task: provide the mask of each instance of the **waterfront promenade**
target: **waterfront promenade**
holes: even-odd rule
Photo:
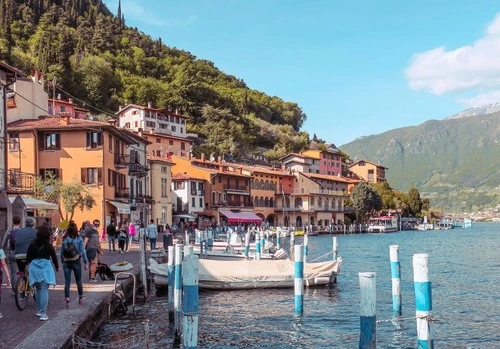
[[[2,289],[2,299],[0,307],[3,317],[0,321],[1,335],[0,348],[44,348],[44,349],[65,347],[71,338],[73,323],[79,328],[92,328],[96,326],[90,319],[95,315],[97,309],[101,308],[107,317],[107,305],[113,291],[114,280],[101,281],[99,276],[97,284],[89,283],[88,272],[83,271],[83,282],[85,299],[83,304],[78,305],[78,296],[73,275],[71,289],[71,305],[70,309],[65,309],[64,286],[64,277],[62,267],[56,274],[57,285],[49,290],[48,321],[42,321],[35,315],[36,305],[34,300],[30,299],[25,310],[19,311],[11,294],[11,290],[4,285]],[[137,274],[140,268],[138,243],[134,242],[128,253],[110,253],[107,248],[107,242],[102,242],[104,254],[100,261],[109,265],[126,260],[134,265],[133,273]],[[59,257],[59,248],[56,249]]]

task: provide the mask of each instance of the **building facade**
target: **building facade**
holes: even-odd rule
[[[164,226],[166,224],[172,225],[173,221],[172,216],[172,209],[173,205],[172,201],[171,178],[171,170],[174,163],[171,161],[162,157],[157,157],[148,155],[149,173],[147,180],[152,202],[151,219],[155,220],[156,224]]]
[[[366,160],[360,160],[353,163],[349,166],[349,170],[362,179],[369,183],[378,183],[386,181],[386,172],[388,168],[370,161]]]

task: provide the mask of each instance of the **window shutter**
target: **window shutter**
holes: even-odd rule
[[[45,148],[45,134],[43,133],[39,133],[38,136],[38,142],[39,150],[44,150]]]
[[[62,149],[61,148],[60,134],[58,133],[55,134],[56,148],[58,150]]]
[[[87,175],[87,168],[81,168],[81,179],[82,183],[87,184],[88,184]]]
[[[98,177],[97,180],[98,184],[103,184],[103,170],[102,168],[98,168],[97,170],[98,174],[97,172]]]
[[[98,147],[102,147],[103,143],[103,135],[100,131],[100,133],[98,133],[97,141],[98,145]]]

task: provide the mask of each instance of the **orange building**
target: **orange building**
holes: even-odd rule
[[[370,161],[366,160],[359,160],[349,165],[349,170],[355,174],[360,178],[364,179],[367,183],[376,183],[385,182],[386,178],[385,174],[388,168]]]
[[[89,110],[79,106],[74,103],[72,98],[69,98],[67,101],[62,99],[59,94],[56,99],[48,99],[48,110],[50,115],[54,115],[59,116],[63,114],[69,114],[72,118],[86,119],[89,114]]]
[[[20,120],[9,123],[7,128],[9,138],[8,167],[11,172],[20,172],[30,173],[44,177],[50,173],[61,179],[65,183],[76,181],[82,182],[94,197],[96,204],[92,209],[82,211],[76,208],[73,220],[79,224],[84,220],[100,219],[103,224],[113,217],[116,222],[129,219],[130,209],[128,186],[128,176],[131,169],[127,162],[129,148],[139,144],[145,148],[144,140],[132,133],[123,131],[109,123],[71,118],[67,116],[56,117],[48,116],[39,119],[25,120]],[[61,214],[65,215],[64,206],[60,204]]]

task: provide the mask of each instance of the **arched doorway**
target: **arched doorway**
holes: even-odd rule
[[[299,228],[302,227],[302,218],[301,216],[297,216],[296,218],[296,222],[295,226]]]
[[[284,226],[289,227],[290,225],[289,218],[290,217],[286,216],[284,218]]]
[[[276,216],[273,214],[269,214],[267,218],[267,222],[268,222],[270,226],[276,226],[277,221],[276,220]]]

